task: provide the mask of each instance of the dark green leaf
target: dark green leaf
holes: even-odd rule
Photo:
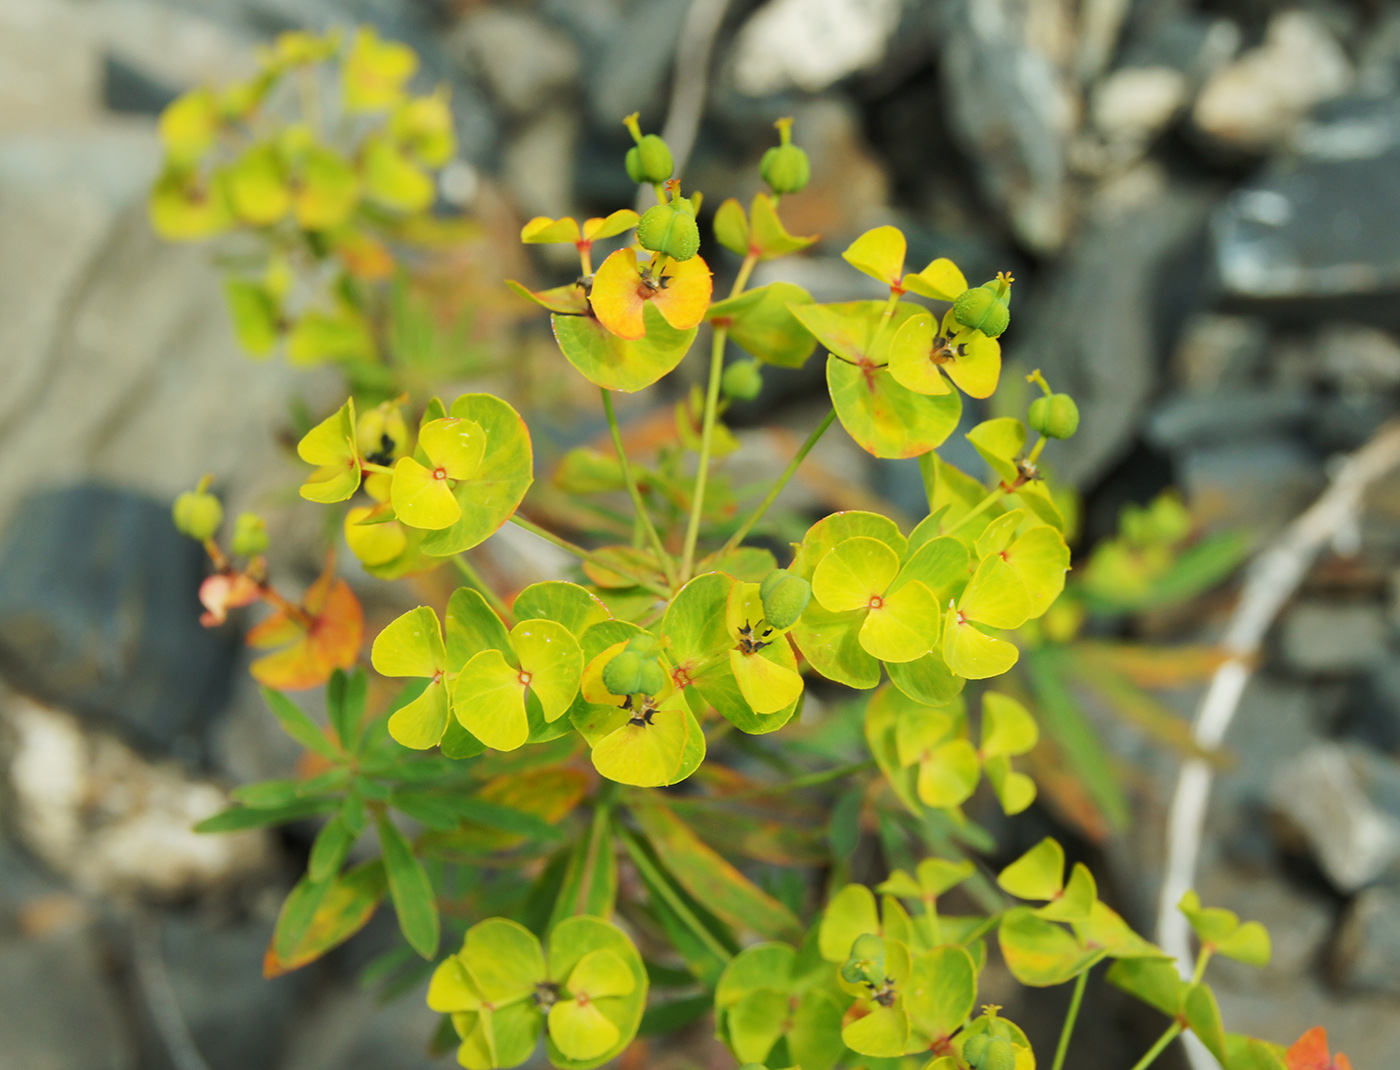
[[[339,750],[300,708],[283,694],[269,688],[262,688],[262,696],[286,733],[308,750],[312,751],[333,762],[339,762],[344,758]]]
[[[334,798],[325,797],[321,798],[296,799],[280,807],[260,808],[245,806],[235,806],[198,823],[193,830],[199,833],[223,833],[286,823],[335,810],[338,804]]]
[[[381,816],[376,822],[382,847],[384,864],[390,892],[404,938],[422,957],[431,959],[436,953],[441,932],[434,890],[426,872],[402,833],[386,818]]]
[[[313,843],[308,865],[308,878],[316,882],[326,881],[339,871],[356,837],[350,825],[339,814],[324,825]]]
[[[713,1007],[712,995],[706,994],[655,1005],[644,1013],[639,1031],[641,1036],[661,1035],[675,1032],[700,1019]]]

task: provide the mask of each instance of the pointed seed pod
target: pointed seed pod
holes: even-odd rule
[[[783,118],[774,123],[781,135],[781,144],[767,150],[760,163],[760,175],[776,195],[800,192],[807,185],[810,178],[810,162],[804,150],[791,143],[791,130],[793,119]]]
[[[730,364],[725,368],[721,382],[721,388],[725,396],[739,400],[747,401],[755,399],[760,394],[763,384],[761,370],[756,360],[740,360]]]
[[[269,539],[264,519],[256,513],[246,512],[238,516],[231,542],[231,548],[234,554],[250,557],[254,557],[263,554],[269,546]]]
[[[650,251],[663,253],[678,261],[688,260],[697,254],[700,243],[700,236],[692,202],[678,196],[667,204],[654,206],[644,213],[637,227],[637,236],[640,246]]]
[[[668,679],[668,674],[658,660],[642,660],[639,681],[636,691],[649,696],[653,696],[663,689]]]
[[[628,640],[625,650],[635,653],[642,659],[654,658],[659,651],[660,647],[659,643],[655,636],[647,632],[640,632]]]
[[[1037,398],[1029,405],[1028,422],[1032,429],[1048,437],[1059,439],[1066,439],[1074,435],[1079,425],[1079,412],[1076,403],[1070,395],[1061,392]]]
[[[185,492],[178,496],[174,504],[172,512],[175,527],[183,534],[200,541],[212,538],[220,527],[223,517],[223,508],[218,498],[206,491],[207,481],[202,479],[199,489]]]
[[[623,120],[636,143],[626,154],[625,165],[628,176],[635,183],[656,185],[670,178],[674,170],[674,163],[672,155],[664,140],[655,134],[641,135],[638,123],[638,114],[634,113]]]
[[[1016,1058],[1015,1049],[1011,1041],[1002,1037],[989,1037],[985,1048],[981,1055],[980,1061],[976,1065],[976,1070],[1015,1070]]]
[[[764,610],[765,619],[769,626],[779,630],[785,630],[795,624],[805,610],[811,598],[811,587],[809,582],[783,569],[776,569],[766,577],[760,586],[760,594]]]
[[[966,290],[956,298],[953,308],[955,320],[965,327],[979,330],[990,339],[1001,335],[1009,325],[1010,284],[1015,280],[1005,273],[1000,273],[995,280]]]

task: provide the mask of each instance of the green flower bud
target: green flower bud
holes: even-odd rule
[[[756,360],[741,360],[730,364],[725,368],[721,382],[721,388],[726,397],[747,401],[755,399],[761,391],[763,383],[760,366]]]
[[[643,659],[633,651],[624,650],[618,654],[603,667],[602,679],[605,687],[614,695],[631,695],[639,692],[642,678]]]
[[[669,179],[674,171],[674,162],[671,152],[662,138],[653,134],[641,135],[637,120],[639,114],[633,113],[624,120],[636,143],[626,154],[625,165],[629,178],[636,184],[659,184]]]
[[[237,518],[231,542],[231,547],[234,554],[250,557],[261,555],[267,550],[269,543],[265,520],[256,513],[244,512]]]
[[[969,1064],[977,1070],[1015,1070],[1016,1058],[1015,1049],[1011,1041],[1002,1037],[988,1036],[986,1045],[982,1051],[979,1060],[975,1063],[968,1059]],[[963,1052],[966,1056],[966,1047]]]
[[[628,641],[625,649],[636,654],[643,659],[655,658],[660,648],[659,643],[655,636],[647,632],[643,632],[635,635]]]
[[[885,960],[885,946],[881,937],[875,934],[866,933],[859,936],[853,941],[851,952],[853,958],[867,959],[877,963],[883,968]]]
[[[954,316],[958,323],[966,327],[979,330],[989,338],[996,338],[1004,332],[1009,324],[1010,284],[1014,281],[1011,276],[1001,272],[996,279],[981,286],[968,289],[958,296],[953,305]]]
[[[964,1044],[962,1050],[963,1059],[975,1070],[981,1066],[983,1058],[991,1038],[985,1033],[978,1033],[968,1038]]]
[[[809,603],[811,596],[811,586],[809,582],[783,569],[776,569],[767,576],[759,587],[766,623],[775,629],[784,630],[795,624]]]
[[[678,261],[688,260],[697,254],[700,243],[700,235],[694,212],[694,207],[689,200],[677,196],[668,204],[653,206],[642,216],[637,228],[637,236],[639,243],[644,249],[665,254]]]
[[[1079,424],[1079,413],[1076,404],[1071,396],[1061,393],[1038,397],[1029,406],[1028,421],[1032,429],[1048,437],[1059,439],[1066,439],[1074,435]]]
[[[662,690],[668,679],[668,674],[658,660],[642,660],[641,665],[638,685],[635,690],[640,693],[651,696]]]
[[[206,476],[195,490],[185,492],[178,496],[174,504],[172,512],[175,527],[183,534],[200,541],[212,538],[220,527],[223,517],[223,508],[218,498],[206,492],[210,479]]]
[[[800,192],[807,184],[810,178],[810,162],[804,150],[791,143],[791,128],[794,121],[790,118],[783,118],[774,123],[780,133],[781,143],[765,152],[760,164],[760,175],[776,195]]]

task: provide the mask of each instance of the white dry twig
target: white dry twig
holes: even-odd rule
[[[675,165],[674,176],[680,178],[694,146],[707,98],[711,60],[715,41],[731,0],[692,0],[687,10],[678,39],[672,89],[667,118],[661,133],[672,153]],[[650,186],[639,188],[636,209],[643,213],[655,200]]]
[[[1237,607],[1220,643],[1225,659],[1216,671],[1196,713],[1192,731],[1193,741],[1206,751],[1220,747],[1233,718],[1268,629],[1304,579],[1318,554],[1329,544],[1354,543],[1362,497],[1371,484],[1400,465],[1400,421],[1394,421],[1381,428],[1366,445],[1340,463],[1328,489],[1256,558],[1248,570]],[[1167,824],[1167,858],[1158,906],[1157,941],[1163,950],[1175,957],[1184,978],[1193,974],[1189,924],[1176,905],[1194,883],[1212,778],[1212,765],[1201,758],[1186,759],[1180,770]],[[1202,1045],[1185,1036],[1193,1070],[1213,1070],[1218,1065]]]

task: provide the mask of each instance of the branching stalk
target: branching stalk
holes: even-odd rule
[[[1082,971],[1077,979],[1075,987],[1062,1029],[1051,1070],[1062,1070],[1073,1031],[1087,985],[1090,969],[1086,968]]]
[[[779,478],[752,513],[723,546],[719,554],[721,557],[735,549],[767,512],[810,452],[833,423],[836,415],[833,407],[810,434],[791,460]]]
[[[459,572],[469,585],[481,593],[493,610],[508,624],[514,620],[513,614],[500,597],[469,562],[464,554],[453,555],[453,561]]]
[[[602,387],[601,392],[603,405],[622,474],[639,521],[642,526],[668,582],[675,588],[677,582],[674,563],[666,550],[649,514],[628,462],[610,391]]]
[[[594,553],[579,545],[570,541],[527,519],[517,513],[509,518],[511,523],[547,541],[586,562],[591,562],[652,593],[661,598],[669,599],[673,592],[653,582],[647,580],[622,566],[609,561],[599,560]]]
[[[1146,1070],[1178,1035],[1184,1031],[1181,1022],[1173,1022],[1147,1053],[1133,1066],[1131,1070]]]

